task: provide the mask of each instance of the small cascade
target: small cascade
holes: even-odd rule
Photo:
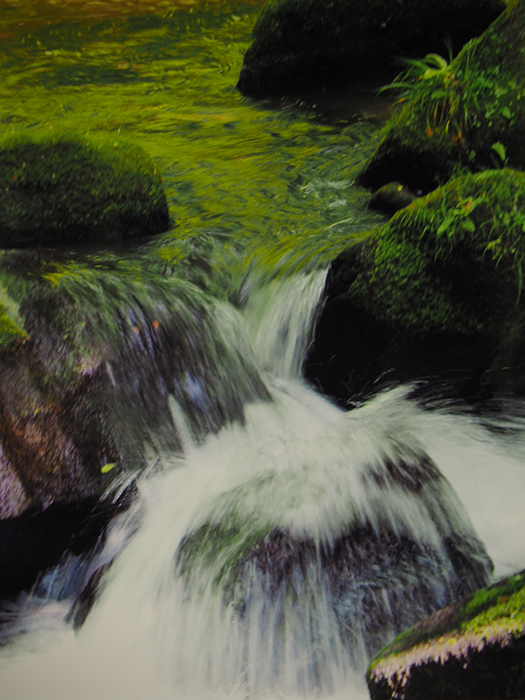
[[[306,386],[299,375],[324,281],[324,272],[281,280],[255,291],[241,313],[223,302],[212,307],[214,347],[234,347],[240,364],[217,361],[217,370],[242,395],[242,368],[248,367],[254,385],[265,389],[242,398],[243,414],[209,429],[207,435],[195,430],[195,411],[208,411],[196,381],[183,396],[193,396],[191,411],[182,396],[172,392],[167,402],[179,447],[162,453],[136,482],[137,496],[130,510],[114,519],[105,541],[90,559],[69,560],[42,581],[38,590],[10,613],[20,632],[0,655],[0,687],[10,700],[89,698],[119,699],[223,700],[367,697],[362,673],[370,656],[401,630],[490,580],[493,558],[498,572],[521,563],[518,542],[498,558],[498,541],[510,535],[507,521],[496,522],[497,508],[525,487],[521,462],[525,452],[525,425],[516,424],[510,449],[504,431],[491,433],[468,416],[451,414],[445,410],[426,411],[407,398],[411,387],[387,391],[347,414]],[[498,487],[472,481],[478,469],[485,473],[496,457],[509,482]],[[490,534],[475,509],[479,502],[487,506]],[[493,494],[498,502],[493,510],[487,504]]]
[[[301,274],[271,282],[253,292],[245,310],[247,331],[260,368],[281,379],[299,379],[315,315],[318,310],[318,303],[324,288],[327,271],[322,271],[309,275]]]

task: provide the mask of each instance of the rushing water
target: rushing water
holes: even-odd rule
[[[461,571],[473,588],[489,572],[482,542],[501,576],[525,565],[522,547],[525,435],[519,417],[492,432],[471,417],[443,409],[423,410],[407,397],[407,388],[387,391],[347,414],[304,385],[299,370],[325,274],[296,276],[255,292],[242,313],[218,305],[216,319],[221,337],[229,336],[243,351],[248,367],[256,363],[270,396],[247,404],[243,421],[236,421],[204,439],[196,439],[181,407],[172,400],[171,409],[183,449],[164,453],[138,481],[138,495],[130,511],[115,519],[103,548],[80,569],[72,559],[47,576],[35,593],[14,609],[12,631],[20,632],[4,650],[0,673],[2,697],[12,699],[121,698],[230,698],[367,697],[362,675],[368,656],[402,628],[455,598],[466,584],[455,577],[444,544],[450,536],[472,565]],[[86,611],[74,599],[76,590],[94,576],[98,582],[97,600],[81,626]]]
[[[136,496],[129,511],[117,517],[94,553],[66,559],[42,577],[34,591],[4,609],[6,643],[0,656],[0,697],[10,700],[224,699],[326,697],[356,700],[366,696],[363,673],[370,655],[401,630],[488,580],[493,560],[495,577],[523,568],[525,423],[518,405],[506,416],[478,418],[453,406],[421,407],[409,398],[410,386],[391,389],[346,413],[304,384],[300,370],[312,332],[329,260],[380,219],[366,210],[367,195],[353,186],[353,179],[374,142],[375,119],[355,119],[356,98],[324,97],[322,109],[295,104],[257,104],[241,98],[233,89],[258,6],[250,3],[197,6],[190,11],[171,2],[162,13],[153,1],[147,15],[123,18],[100,3],[85,3],[84,11],[64,22],[50,3],[50,26],[12,14],[2,33],[0,119],[6,135],[74,131],[136,140],[157,159],[163,172],[174,228],[138,251],[3,255],[2,281],[11,292],[7,270],[41,270],[30,283],[57,301],[48,317],[45,305],[36,309],[37,320],[59,329],[62,315],[85,314],[75,348],[87,375],[97,367],[97,342],[120,348],[104,364],[108,396],[118,425],[122,461],[132,463],[138,441],[149,461],[141,476],[126,470],[113,487],[117,492],[135,482]],[[164,331],[164,345],[159,344],[156,327]]]

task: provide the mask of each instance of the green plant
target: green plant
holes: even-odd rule
[[[496,153],[500,160],[499,165],[506,167],[508,160],[505,147],[501,142],[496,142],[491,146],[492,150]]]
[[[449,53],[449,61],[436,53],[431,53],[420,59],[414,59],[404,58],[400,60],[401,64],[406,66],[406,70],[396,77],[393,82],[380,88],[380,92],[392,90],[399,91],[404,91],[400,98],[400,102],[412,96],[415,85],[421,80],[426,80],[437,77],[444,78],[450,78],[452,57]]]
[[[448,59],[436,53],[431,53],[420,59],[403,59],[402,62],[407,68],[392,82],[381,89],[400,92],[398,103],[417,116],[417,122],[414,126],[421,128],[429,138],[443,134],[459,147],[466,148],[465,133],[477,122],[478,102],[478,87],[469,85],[472,80],[469,55],[476,42],[472,40],[464,48],[462,52],[463,59],[460,65],[452,56],[452,51],[450,47]]]

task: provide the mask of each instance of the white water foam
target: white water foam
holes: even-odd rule
[[[386,503],[383,492],[363,483],[363,469],[405,446],[428,453],[448,481],[469,516],[463,515],[452,493],[449,512],[458,516],[450,527],[464,527],[469,517],[494,561],[499,576],[525,567],[522,539],[525,523],[525,427],[514,418],[512,436],[490,432],[470,416],[424,410],[406,398],[407,388],[387,391],[347,414],[306,387],[299,379],[300,359],[304,352],[316,298],[315,283],[305,278],[288,287],[284,283],[248,306],[248,332],[267,377],[273,400],[247,406],[245,424],[234,423],[195,445],[176,406],[172,412],[186,443],[185,455],[166,455],[161,466],[138,482],[139,496],[131,511],[116,519],[106,545],[106,553],[130,538],[104,578],[99,600],[78,633],[63,621],[66,611],[52,603],[37,610],[25,628],[34,630],[18,637],[0,659],[0,697],[6,700],[203,700],[244,700],[251,698],[298,700],[307,697],[359,700],[368,697],[363,677],[366,655],[358,648],[350,660],[326,596],[320,572],[310,571],[308,588],[295,587],[309,597],[297,610],[284,611],[284,620],[259,596],[255,580],[248,616],[240,617],[209,578],[176,577],[176,552],[186,536],[207,522],[218,522],[233,511],[247,524],[247,534],[275,526],[316,541],[330,540],[352,520],[388,522],[435,546],[436,528],[419,506],[393,487]],[[313,289],[309,306],[291,302],[294,288],[302,299],[307,288]],[[287,332],[279,332],[279,308],[284,308]],[[274,647],[285,650],[276,663]],[[323,662],[312,669],[314,657]],[[134,532],[139,516],[143,525]]]

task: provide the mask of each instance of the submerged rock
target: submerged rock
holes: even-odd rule
[[[338,492],[327,519],[340,509],[339,501],[345,502],[346,521],[322,537],[279,525],[277,513],[274,521],[265,519],[266,498],[281,504],[284,495],[279,492],[279,479],[266,474],[218,498],[206,520],[183,539],[176,555],[176,570],[185,582],[189,596],[205,597],[214,589],[227,609],[236,609],[237,621],[249,639],[251,627],[260,619],[272,641],[276,670],[286,663],[280,655],[287,634],[298,634],[297,644],[310,648],[314,665],[329,663],[322,655],[340,644],[357,668],[395,634],[439,608],[445,600],[452,602],[488,583],[492,564],[451,489],[433,462],[424,453],[399,441],[383,454],[360,465],[353,492],[345,492],[336,467],[332,476]],[[330,625],[330,642],[321,653],[316,641],[326,635],[327,619]],[[317,520],[319,506],[307,501],[300,504]],[[346,471],[353,473],[354,467],[342,451]]]
[[[416,68],[411,67],[407,76],[399,81],[404,94],[385,128],[384,136],[358,180],[361,185],[375,189],[391,181],[398,181],[415,190],[429,191],[450,177],[459,164],[475,169],[501,166],[505,161],[510,167],[521,169],[525,168],[525,102],[523,98],[525,87],[525,53],[523,47],[525,28],[525,2],[519,0],[509,4],[508,8],[480,37],[469,42],[451,62],[431,56]]]
[[[104,144],[77,137],[36,140],[22,139],[5,142],[0,145],[0,247],[46,246],[88,244],[95,241],[118,242],[165,231],[169,228],[168,207],[157,166],[140,147],[123,143]]]
[[[300,87],[317,88],[351,78],[354,82],[370,71],[384,73],[393,59],[405,54],[420,55],[430,51],[442,50],[447,36],[456,47],[482,32],[505,6],[500,0],[471,0],[436,2],[381,0],[364,3],[353,0],[337,0],[327,3],[322,0],[270,0],[264,8],[253,30],[253,43],[246,53],[237,88],[244,94],[258,96],[278,93],[287,94]]]
[[[340,255],[331,267],[326,286],[327,299],[315,331],[315,339],[305,366],[306,376],[323,391],[345,404],[396,383],[417,380],[432,384],[435,393],[447,385],[453,395],[471,397],[493,391],[522,394],[525,389],[522,361],[525,344],[525,310],[522,292],[523,218],[521,210],[525,202],[525,173],[504,169],[463,176],[417,200],[394,216],[386,226],[373,230],[365,241]]]
[[[368,686],[372,700],[447,700],[453,697],[469,699],[490,700],[497,698],[522,698],[525,694],[525,573],[523,572],[477,592],[454,605],[441,610],[395,639],[372,660],[367,673]]]
[[[44,571],[57,564],[66,553],[73,555],[81,555],[96,545],[112,518],[129,507],[132,499],[132,490],[130,489],[117,498],[100,500],[96,497],[90,497],[75,501],[56,503],[44,510],[29,509],[19,515],[0,520],[0,596],[4,599],[16,595],[21,591],[29,588],[38,581]],[[83,581],[80,577],[80,581],[69,581],[72,589]]]

